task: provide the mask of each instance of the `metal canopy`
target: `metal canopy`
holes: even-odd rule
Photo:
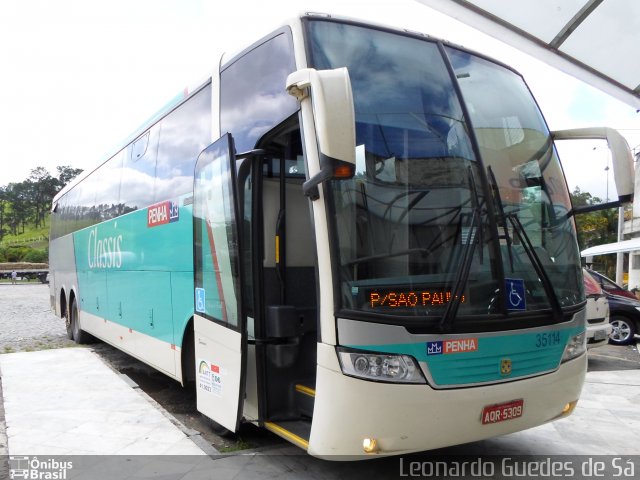
[[[622,253],[640,250],[640,238],[636,238],[618,242],[591,247],[586,249],[581,252],[581,257],[586,257],[602,255],[614,253]]]
[[[516,1],[498,0],[416,0],[536,57],[565,72],[600,89],[640,110],[640,2],[636,0],[520,0]]]

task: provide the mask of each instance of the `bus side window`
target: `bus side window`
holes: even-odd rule
[[[156,172],[156,160],[160,126],[156,124],[149,130],[139,137],[127,147],[122,166],[119,201],[122,205],[123,213],[127,213],[153,204]]]
[[[208,85],[163,119],[160,125],[160,140],[157,149],[157,157],[154,203],[171,199],[190,192],[193,187],[193,175],[195,163],[200,152],[211,143],[211,86]]]
[[[150,131],[148,131],[134,141],[130,150],[131,156],[130,161],[135,162],[143,156],[146,152],[147,148],[149,144]]]
[[[97,173],[99,173],[99,181],[97,185],[96,200],[96,206],[101,221],[107,220],[115,218],[123,213],[120,203],[120,187],[122,168],[123,151],[120,151],[107,162],[101,166]]]

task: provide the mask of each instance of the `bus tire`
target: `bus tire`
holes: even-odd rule
[[[68,339],[73,340],[74,338],[73,333],[73,329],[71,323],[71,317],[68,307],[65,312],[63,317],[65,321],[66,332],[67,336]]]
[[[82,330],[80,324],[79,313],[76,300],[73,298],[69,309],[70,321],[72,332],[72,336],[74,341],[78,344],[85,344],[90,343],[92,337],[88,333]]]
[[[216,422],[205,415],[201,414],[207,424],[212,432],[217,435],[221,437],[229,439],[235,437],[235,433],[229,430],[225,427]]]

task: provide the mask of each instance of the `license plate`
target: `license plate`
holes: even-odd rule
[[[607,335],[605,330],[599,330],[594,333],[594,340],[599,341],[599,340],[603,340],[607,338]]]
[[[484,406],[482,413],[482,424],[490,424],[497,423],[517,418],[523,416],[524,404],[523,398],[505,403],[496,405]]]

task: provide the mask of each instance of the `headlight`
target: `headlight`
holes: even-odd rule
[[[342,348],[337,349],[342,370],[344,374],[364,379],[389,382],[404,383],[427,383],[416,361],[411,356],[373,353]]]
[[[571,360],[583,354],[586,350],[586,332],[583,332],[571,338],[565,348],[561,363]]]

